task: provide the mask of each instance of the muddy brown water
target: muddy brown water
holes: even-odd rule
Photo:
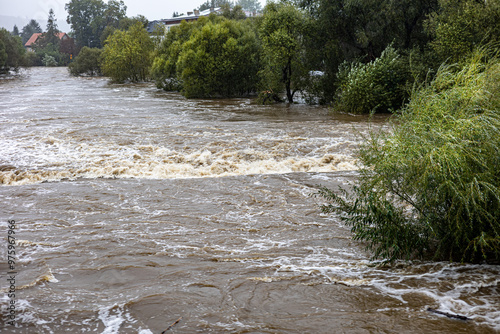
[[[122,85],[110,84],[106,78],[72,78],[65,68],[33,68],[0,80],[0,231],[2,235],[0,271],[1,333],[160,333],[164,331],[176,333],[500,333],[500,271],[499,266],[454,264],[442,262],[399,264],[389,268],[373,266],[362,244],[351,239],[349,230],[334,216],[322,215],[318,208],[319,200],[310,197],[318,185],[337,187],[356,179],[355,149],[361,139],[359,135],[385,126],[387,117],[333,115],[325,108],[302,105],[258,106],[251,99],[187,100],[178,94],[161,92],[151,84]],[[8,323],[9,285],[7,278],[7,220],[16,220],[16,260],[15,327]],[[466,322],[429,312],[428,308],[469,317]]]

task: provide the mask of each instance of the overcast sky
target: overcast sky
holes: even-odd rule
[[[65,26],[67,14],[64,8],[66,3],[70,0],[0,0],[0,16],[7,16],[20,17],[28,20],[33,18],[37,20],[43,29],[45,28],[49,10],[53,9],[59,26]],[[127,16],[134,16],[141,14],[152,20],[171,17],[173,12],[183,13],[190,11],[204,3],[207,0],[123,0],[127,7]],[[263,7],[267,0],[260,0]],[[10,31],[13,27],[5,27]]]

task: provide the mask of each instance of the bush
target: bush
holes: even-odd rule
[[[182,91],[183,95],[189,98],[200,97],[226,97],[247,95],[256,91],[257,75],[259,64],[259,54],[256,34],[252,31],[242,22],[223,19],[219,22],[209,22],[192,34],[190,39],[182,45],[182,50],[179,55],[176,66],[176,70],[183,86]]]
[[[367,241],[374,258],[381,258],[391,261],[402,258],[410,259],[416,256],[430,255],[436,260],[479,262],[483,260],[500,261],[500,63],[496,58],[485,63],[484,52],[475,54],[461,69],[450,66],[442,66],[431,83],[412,94],[411,100],[394,123],[393,131],[388,134],[373,135],[360,149],[360,157],[363,165],[358,183],[350,194],[344,191],[339,194],[323,187],[318,193],[332,202],[322,207],[324,212],[338,212],[346,223],[351,226],[356,239]]]
[[[410,72],[407,64],[404,60],[392,46],[388,46],[382,53],[380,57],[369,63],[344,63],[340,66],[338,75],[340,84],[339,99],[337,103],[337,108],[350,113],[369,113],[375,111],[380,111],[384,112],[401,108],[404,102],[407,98],[407,82],[410,78]]]
[[[149,72],[152,61],[152,53],[154,48],[154,44],[141,22],[137,22],[126,31],[117,30],[106,40],[106,44],[102,53],[102,60],[101,67],[105,75],[110,77],[117,82],[132,81],[130,82],[145,81],[150,78]]]
[[[52,56],[47,54],[42,58],[42,62],[44,66],[51,67],[57,66],[57,62],[55,58]]]
[[[180,25],[171,27],[163,40],[160,44],[156,51],[152,66],[151,73],[157,87],[169,91],[180,91],[182,86],[176,66],[177,63],[184,44],[190,39],[193,33],[210,21],[217,21],[222,19],[214,14],[207,17],[202,17],[195,21],[190,22],[182,21]]]
[[[100,60],[102,52],[102,49],[95,48],[83,47],[78,55],[71,64],[70,62],[68,69],[71,75],[78,76],[84,75],[91,76],[98,76],[102,75],[102,71],[100,65]]]

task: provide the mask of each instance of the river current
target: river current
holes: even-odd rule
[[[327,108],[302,105],[259,106],[252,99],[186,100],[181,95],[157,90],[153,84],[112,84],[105,78],[75,78],[68,75],[66,68],[34,68],[0,79],[0,275],[0,332],[5,333],[221,333],[500,333],[500,267],[439,262],[400,264],[390,267],[374,266],[361,243],[351,240],[350,231],[335,216],[320,214],[320,199],[311,197],[319,184],[334,188],[356,179],[355,150],[363,134],[386,127],[387,118],[331,114]],[[16,222],[15,298],[8,297],[7,232],[9,219]],[[15,326],[10,325],[8,305],[15,300]],[[468,318],[459,320],[428,311],[428,308]]]

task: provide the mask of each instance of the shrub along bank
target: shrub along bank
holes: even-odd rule
[[[361,175],[351,194],[344,190],[337,193],[323,187],[318,194],[331,201],[322,207],[324,212],[337,212],[352,229],[356,239],[368,242],[368,248],[373,251],[373,257],[391,261],[402,258],[427,257],[439,260],[478,262],[500,260],[500,64],[499,58],[485,59],[485,52],[478,52],[461,66],[442,66],[433,81],[414,92],[409,103],[395,120],[393,131],[389,134],[374,135],[361,147],[360,156],[362,163]]]

